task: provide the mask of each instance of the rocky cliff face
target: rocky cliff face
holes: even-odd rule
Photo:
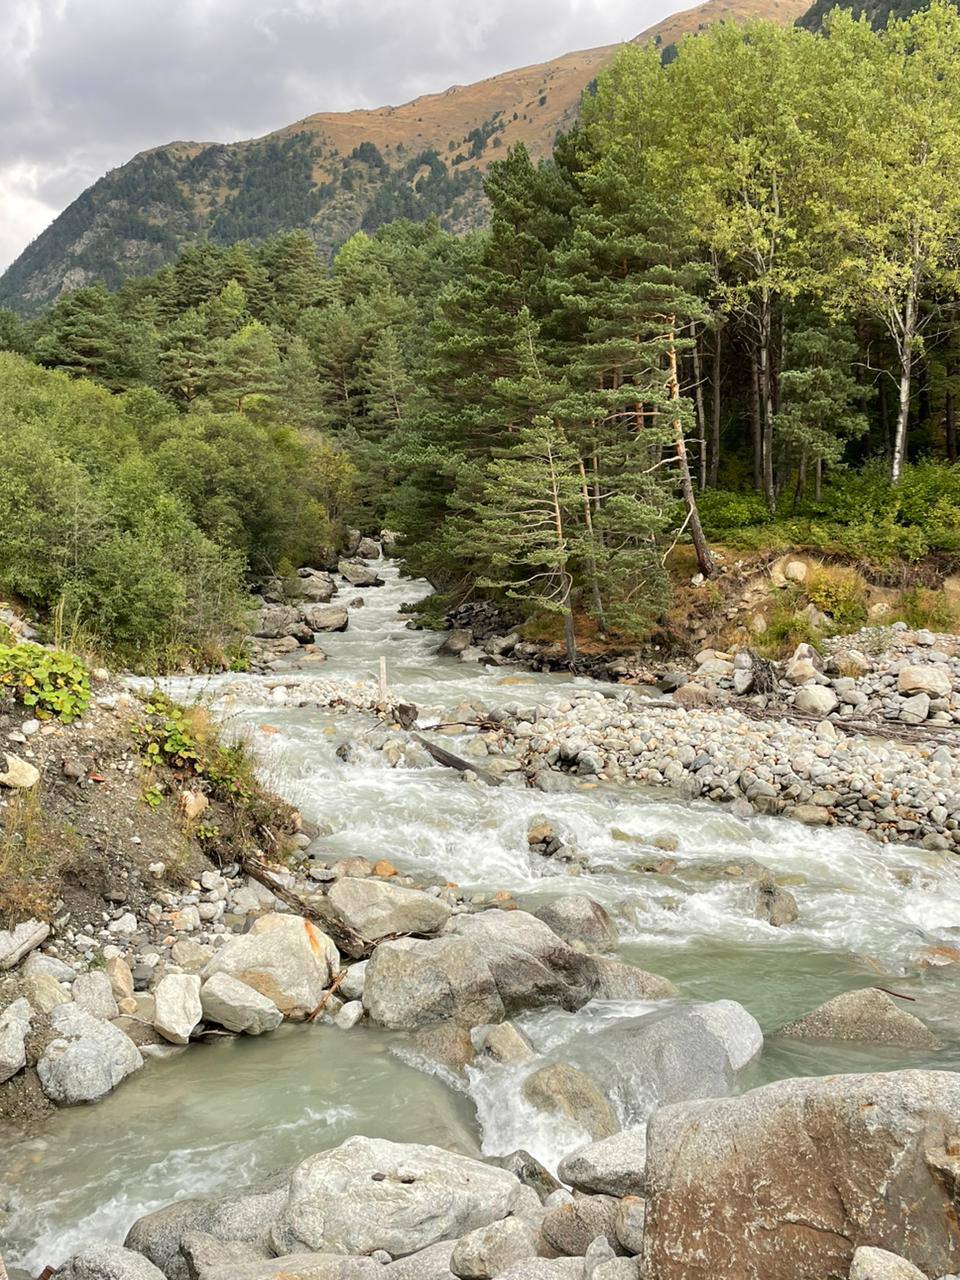
[[[523,141],[535,158],[550,152],[556,135],[574,121],[582,92],[613,58],[617,45],[579,52],[418,99],[395,108],[312,115],[263,138],[234,144],[176,142],[141,153],[91,186],[36,239],[0,278],[0,304],[28,313],[49,304],[61,293],[101,280],[113,289],[131,276],[150,273],[174,259],[185,244],[204,237],[225,244],[298,228],[308,228],[322,254],[329,254],[360,227],[369,231],[400,216],[419,221],[435,215],[449,230],[464,231],[483,224],[487,215],[481,180],[486,167],[512,144]],[[795,20],[805,8],[804,0],[710,0],[648,29],[636,39],[668,50],[676,41],[717,21],[764,17],[787,23]]]

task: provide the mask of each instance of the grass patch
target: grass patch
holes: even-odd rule
[[[44,812],[39,787],[11,792],[0,814],[0,925],[10,925],[30,917],[48,918],[58,897],[61,878],[69,871],[79,852],[79,843],[74,833],[68,829],[51,823]]]

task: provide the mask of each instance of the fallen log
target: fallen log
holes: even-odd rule
[[[295,912],[321,927],[332,939],[340,952],[354,959],[365,959],[372,952],[373,944],[348,926],[329,899],[319,891],[308,898],[287,887],[262,863],[251,857],[242,859],[241,868],[246,874],[260,883]]]
[[[413,733],[411,738],[420,745],[440,764],[463,773],[472,773],[487,785],[492,786],[502,786],[502,780],[473,762],[464,759],[431,742],[419,734]]]

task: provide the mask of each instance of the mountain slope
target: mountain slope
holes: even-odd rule
[[[855,18],[866,17],[874,29],[884,28],[891,19],[903,19],[920,9],[927,8],[927,0],[816,0],[798,20],[797,25],[814,32],[822,32],[825,15],[834,8],[850,9]]]
[[[173,260],[185,243],[205,237],[226,244],[302,227],[308,228],[320,251],[328,254],[360,227],[369,230],[401,216],[421,220],[436,214],[445,226],[460,232],[482,224],[486,215],[482,174],[500,150],[522,140],[535,157],[549,153],[556,135],[574,121],[583,90],[613,58],[617,45],[579,52],[423,97],[395,108],[312,115],[263,138],[234,144],[176,142],[143,152],[87,189],[25,250],[0,279],[0,303],[24,312],[35,311],[63,293],[102,278],[113,289],[132,275],[148,273]],[[709,0],[649,28],[636,39],[668,50],[680,38],[719,21],[762,17],[787,24],[802,14],[806,0]]]

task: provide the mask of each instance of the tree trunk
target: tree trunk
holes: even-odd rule
[[[946,364],[946,375],[950,385],[945,397],[944,412],[944,429],[946,453],[948,461],[953,462],[957,461],[957,440],[955,395],[952,386],[952,382],[956,375],[956,367],[951,361]]]
[[[814,495],[815,501],[819,502],[822,494],[822,459],[818,457],[815,463],[815,478]]]
[[[751,354],[751,417],[753,452],[753,468],[754,488],[758,493],[763,491],[763,446],[761,420],[760,384],[758,362],[755,354]]]
[[[564,612],[564,623],[565,643],[568,661],[572,668],[576,663],[577,655],[572,607],[572,594],[573,580],[567,568],[567,549],[556,469],[551,451],[549,458],[551,473],[551,499],[557,548],[562,558],[562,566],[560,572],[563,585],[562,605]]]
[[[721,367],[722,327],[718,325],[715,335],[715,345],[713,355],[711,379],[712,402],[711,433],[709,467],[709,483],[712,488],[717,488],[720,458],[721,416],[721,391],[720,387]]]
[[[712,576],[716,569],[701,524],[688,459],[680,412],[673,415],[672,425],[681,479],[681,485],[687,517],[700,571],[706,579]],[[670,399],[679,406],[680,391],[677,373],[677,357],[672,333],[668,353],[668,387]]]
[[[691,321],[689,327],[692,344],[691,350],[695,408],[699,451],[698,464],[698,486],[701,491],[706,488],[707,476],[707,450],[705,409],[701,371],[699,341],[695,322]]]
[[[571,668],[575,667],[577,660],[577,651],[571,597],[572,582],[568,587],[564,617],[564,629],[565,645],[568,662]]]
[[[598,624],[602,633],[607,632],[604,609],[597,574],[596,559],[592,551],[586,557],[588,573],[590,577],[591,589]],[[578,457],[578,467],[581,480],[581,490],[585,525],[591,544],[595,538],[590,495],[585,467],[582,457]]]
[[[907,451],[907,433],[910,403],[911,383],[916,332],[916,301],[915,290],[912,286],[908,292],[902,322],[902,330],[898,344],[900,360],[900,372],[898,406],[891,469],[892,483],[899,484]]]
[[[762,491],[771,515],[775,514],[776,498],[773,461],[773,419],[774,413],[771,356],[771,312],[769,295],[764,290],[761,306],[759,365],[762,431]]]

